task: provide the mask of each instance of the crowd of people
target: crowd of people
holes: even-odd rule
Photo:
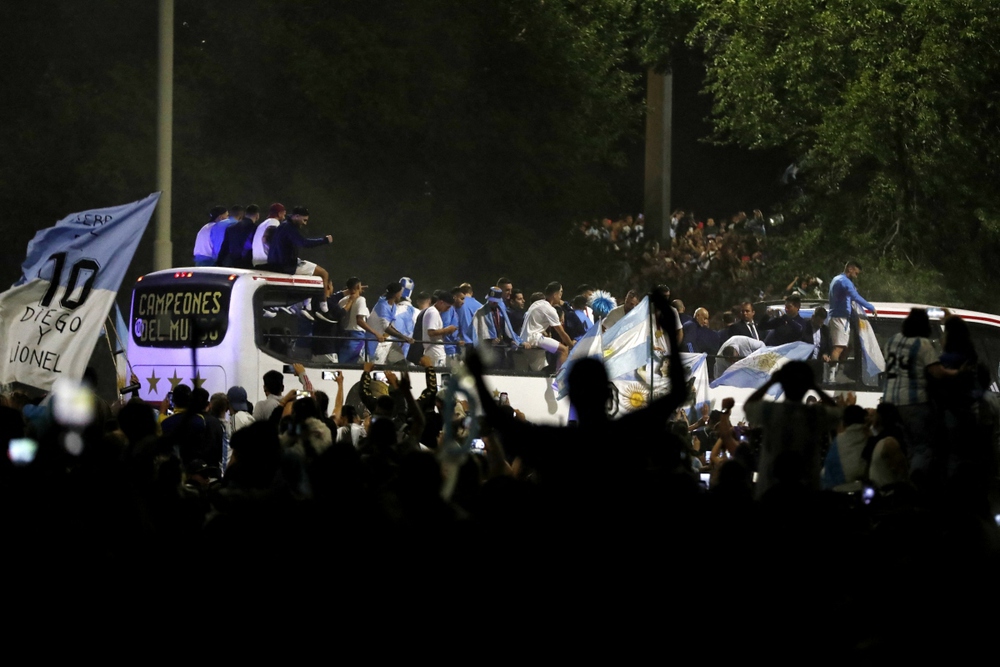
[[[864,607],[872,593],[869,586],[839,587],[877,569],[893,572],[872,585],[898,602],[923,601],[928,594],[927,559],[945,568],[992,564],[1000,550],[1000,535],[990,509],[996,489],[997,400],[981,390],[976,360],[959,318],[949,319],[942,357],[929,353],[926,312],[915,311],[890,346],[901,355],[889,375],[885,401],[875,412],[838,404],[818,386],[808,366],[790,362],[747,402],[748,425],[730,423],[731,399],[691,423],[680,409],[687,397],[675,314],[663,293],[651,293],[659,326],[669,340],[670,391],[643,409],[612,421],[605,411],[610,389],[603,363],[587,359],[572,365],[568,390],[578,421],[562,427],[528,424],[515,406],[498,402],[483,381],[484,363],[473,350],[465,358],[485,415],[474,418],[460,397],[438,387],[435,367],[425,368],[427,389],[414,397],[407,373],[375,380],[369,363],[359,385],[363,409],[345,404],[342,376],[333,398],[313,389],[304,368],[296,369],[303,387],[289,390],[278,372],[262,377],[266,398],[251,407],[239,386],[217,395],[179,385],[158,411],[136,398],[110,408],[98,399],[88,423],[65,424],[52,401],[4,395],[0,421],[10,452],[29,438],[37,450],[2,461],[3,491],[6,497],[5,533],[29,558],[80,553],[88,566],[115,569],[141,552],[143,567],[202,567],[216,559],[228,573],[283,564],[338,563],[326,572],[342,585],[398,582],[448,562],[496,569],[537,595],[555,580],[569,586],[642,585],[660,595],[669,592],[707,612],[762,587],[769,601],[807,609]],[[842,629],[833,644],[846,651],[880,650],[896,629],[887,621]],[[785,389],[782,403],[761,400],[772,383]],[[698,478],[706,470],[713,480],[707,489]],[[906,578],[924,576],[915,592]],[[939,365],[955,372],[924,373]]]
[[[760,301],[777,290],[767,284],[763,271],[766,265],[767,242],[766,235],[767,224],[760,210],[755,210],[749,218],[744,212],[735,213],[729,220],[697,219],[694,213],[678,209],[671,216],[669,223],[669,239],[658,239],[656,234],[646,234],[643,214],[581,223],[576,232],[610,261],[615,260],[626,268],[612,279],[630,285],[668,284],[691,299],[710,306],[732,303],[748,295]]]
[[[561,427],[530,424],[515,406],[496,400],[483,381],[485,362],[469,341],[457,350],[474,382],[483,416],[438,383],[440,367],[424,359],[427,390],[414,397],[407,372],[373,375],[381,343],[414,343],[412,332],[378,305],[369,313],[347,309],[375,340],[359,384],[361,407],[346,403],[344,378],[338,375],[336,396],[314,391],[305,368],[295,368],[301,387],[289,389],[281,372],[263,375],[264,399],[252,406],[241,386],[210,396],[203,388],[178,385],[158,409],[136,398],[110,405],[94,395],[89,420],[70,423],[60,417],[57,394],[33,399],[19,392],[5,394],[0,407],[0,436],[9,446],[2,467],[5,533],[29,561],[71,552],[102,573],[131,564],[131,572],[184,567],[233,573],[247,566],[265,579],[273,569],[301,568],[311,583],[321,571],[344,589],[351,584],[392,597],[401,582],[430,576],[438,593],[452,586],[456,567],[487,595],[496,581],[506,581],[501,594],[545,597],[556,581],[576,594],[594,587],[644,591],[684,606],[699,617],[765,604],[759,616],[726,618],[732,633],[767,628],[770,619],[792,620],[808,609],[811,627],[789,640],[823,644],[832,654],[890,656],[908,645],[910,616],[902,613],[961,598],[950,575],[960,568],[972,577],[988,571],[1000,556],[999,487],[1000,404],[960,317],[947,318],[941,354],[931,345],[928,313],[915,308],[886,348],[887,380],[882,405],[870,411],[828,395],[809,364],[788,362],[746,402],[747,423],[731,423],[732,399],[693,417],[681,409],[689,395],[679,355],[683,350],[719,349],[705,331],[710,316],[700,307],[687,322],[684,304],[661,285],[649,293],[658,328],[665,338],[669,392],[617,421],[608,418],[609,383],[603,363],[587,358],[572,365],[567,382],[577,421]],[[471,317],[480,343],[514,338],[560,358],[573,344],[566,321],[622,317],[640,301],[633,290],[612,310],[599,309],[588,285],[567,301],[558,282],[527,298],[502,278]],[[784,314],[761,321],[746,301],[726,335],[761,342],[792,338],[814,342],[821,360],[837,345],[821,321],[799,321],[795,293],[786,300]],[[410,294],[428,338],[448,335],[445,314],[472,296],[468,285],[432,295]],[[398,307],[412,280],[387,287],[384,302]],[[856,615],[874,599],[892,612],[881,616]],[[781,385],[783,401],[763,400],[772,385]],[[836,295],[860,297],[835,279]],[[845,613],[855,622],[828,630]]]

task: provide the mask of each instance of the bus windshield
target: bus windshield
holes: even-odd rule
[[[220,276],[199,276],[197,281],[187,281],[182,277],[175,278],[159,276],[155,279],[145,280],[137,284],[133,292],[131,336],[135,344],[142,347],[176,348],[196,346],[209,347],[220,344],[225,337],[228,326],[230,297],[232,289],[232,281]]]

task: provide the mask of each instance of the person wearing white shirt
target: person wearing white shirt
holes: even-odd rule
[[[521,332],[521,337],[525,342],[526,347],[535,347],[557,355],[556,369],[561,367],[574,343],[560,323],[559,315],[555,306],[562,303],[563,288],[559,282],[550,282],[544,290],[545,299],[534,302],[527,310]],[[545,336],[547,330],[551,331],[559,338]]]
[[[268,258],[270,235],[268,229],[272,234],[279,224],[285,220],[286,214],[286,209],[281,203],[274,203],[269,207],[268,218],[257,226],[255,230],[252,245],[252,263],[256,267],[267,264]]]
[[[228,214],[228,209],[221,206],[217,206],[212,208],[209,214],[210,221],[201,228],[197,234],[193,252],[195,266],[214,266],[217,258],[217,253],[213,252],[211,237],[211,231],[217,222],[223,220]]]
[[[348,339],[342,341],[338,358],[340,363],[357,363],[365,347],[365,340],[367,335],[371,335],[379,342],[386,340],[384,335],[376,332],[368,325],[367,320],[370,314],[366,301],[362,294],[365,287],[357,277],[350,277],[347,282],[347,294],[339,303],[340,307],[348,313],[341,325],[341,331]]]
[[[457,325],[444,326],[441,315],[451,309],[454,301],[453,297],[448,291],[441,291],[435,294],[435,302],[423,312],[421,336],[424,341],[424,355],[430,358],[433,366],[445,366],[447,357],[443,343],[444,336],[457,330]]]

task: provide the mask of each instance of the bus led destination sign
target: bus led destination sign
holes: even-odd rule
[[[193,341],[200,346],[211,346],[219,343],[225,335],[228,321],[229,290],[186,285],[182,288],[158,286],[136,291],[134,296],[132,336],[138,345],[157,347],[179,347],[191,345]]]

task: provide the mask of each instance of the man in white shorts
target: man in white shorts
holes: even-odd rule
[[[826,380],[831,382],[836,381],[839,362],[841,356],[849,344],[850,336],[850,319],[853,313],[853,302],[855,301],[872,313],[872,317],[877,317],[877,312],[874,306],[867,301],[857,292],[854,282],[861,271],[860,265],[856,261],[851,261],[846,264],[844,272],[831,280],[829,291],[830,307],[830,319],[829,328],[832,346],[831,358],[832,362],[828,369]]]
[[[311,248],[334,242],[332,235],[314,238],[304,238],[299,231],[309,223],[309,210],[303,207],[295,207],[291,218],[277,227],[272,237],[268,253],[267,270],[294,275],[316,275],[323,279],[326,297],[331,296],[333,289],[327,271],[316,264],[296,257],[299,248]]]
[[[521,333],[521,337],[527,347],[540,348],[546,351],[557,355],[557,370],[565,361],[573,342],[560,323],[560,318],[555,306],[562,303],[563,288],[559,282],[551,282],[546,287],[544,293],[545,299],[534,302],[528,309],[526,313]],[[558,338],[548,337],[544,334],[548,328],[552,330]]]

